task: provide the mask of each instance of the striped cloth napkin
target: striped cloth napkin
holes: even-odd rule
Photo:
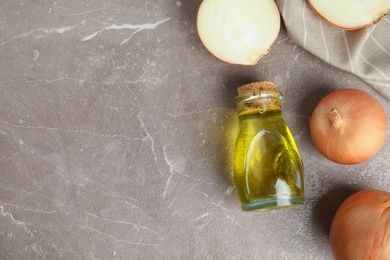
[[[332,27],[320,19],[312,10],[306,0],[275,0],[278,6],[285,24],[289,38],[294,42],[326,62],[340,69],[350,72],[365,81],[381,93],[388,99],[390,98],[390,15],[386,18],[378,23],[359,30],[351,31],[347,31]]]

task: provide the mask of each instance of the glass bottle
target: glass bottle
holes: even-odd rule
[[[247,211],[291,207],[303,204],[304,194],[304,186],[303,165],[294,139],[282,115],[281,105],[282,93],[276,90],[276,85],[272,82],[256,82],[244,85],[238,88],[238,95],[234,100],[237,108],[239,123],[234,155],[234,173],[233,180],[242,210]]]

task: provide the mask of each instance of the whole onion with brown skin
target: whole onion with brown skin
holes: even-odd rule
[[[337,211],[332,222],[330,232],[330,245],[334,256],[336,260],[349,260],[370,259],[375,260],[386,259],[390,259],[390,193],[378,190],[364,190],[356,193],[347,198],[342,204]]]
[[[323,98],[316,106],[312,114],[310,124],[310,133],[314,144],[319,151],[327,158],[332,161],[342,164],[356,164],[364,162],[374,156],[381,148],[386,138],[387,132],[387,118],[384,110],[380,103],[371,95],[364,91],[356,89],[341,89],[332,92]]]

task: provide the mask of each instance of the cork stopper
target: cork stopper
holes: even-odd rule
[[[255,82],[243,85],[239,87],[238,87],[237,91],[239,96],[254,95],[258,95],[262,91],[272,90],[276,90],[276,85],[274,82],[268,81],[263,81],[261,82]]]
[[[269,111],[274,111],[281,110],[281,101],[282,93],[276,90],[276,83],[269,81],[263,81],[261,82],[255,82],[243,85],[237,88],[238,96],[235,100],[236,100],[236,104],[239,114],[243,114],[262,113]]]

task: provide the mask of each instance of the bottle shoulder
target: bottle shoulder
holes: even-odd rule
[[[277,132],[286,137],[289,137],[290,131],[282,115],[281,111],[277,112],[269,112],[262,114],[249,114],[240,116],[239,121],[239,125],[238,129],[237,138],[242,140],[243,139],[249,140],[259,132],[263,130],[267,130]]]

